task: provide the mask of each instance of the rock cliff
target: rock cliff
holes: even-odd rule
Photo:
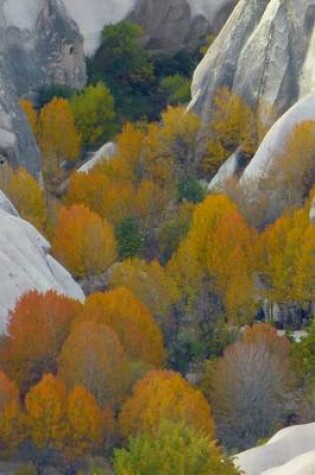
[[[226,86],[242,95],[247,102],[254,105],[259,101],[264,101],[275,107],[280,115],[297,100],[301,97],[313,91],[315,87],[315,48],[315,30],[314,26],[315,14],[315,0],[259,0],[240,0],[223,28],[195,72],[192,87],[192,100],[190,107],[207,119],[209,115],[213,98],[218,88]]]
[[[248,450],[237,455],[234,462],[243,470],[244,475],[311,475],[315,473],[315,423],[289,427],[281,430],[276,434],[264,445]]]
[[[40,87],[49,85],[53,83],[64,83],[76,88],[82,87],[86,81],[83,48],[83,39],[76,24],[69,15],[61,0],[52,0],[0,0],[0,154],[14,165],[21,164],[36,174],[39,168],[38,150],[27,122],[18,105],[18,98],[23,95],[28,96],[34,94]]]
[[[0,334],[5,331],[8,312],[15,304],[18,298],[26,292],[34,289],[44,292],[51,289],[79,300],[84,300],[84,295],[81,289],[75,282],[67,271],[54,259],[49,254],[50,245],[42,235],[29,223],[21,219],[11,203],[0,190],[0,303]]]
[[[237,0],[119,0],[119,2],[115,0],[90,0],[88,9],[84,0],[64,0],[64,1],[72,16],[79,25],[85,40],[85,50],[88,55],[92,55],[100,44],[100,34],[104,25],[117,22],[124,19],[129,19],[138,23],[143,27],[145,35],[145,45],[151,50],[169,54],[184,49],[192,50],[196,48],[209,31],[217,33],[227,18]]]

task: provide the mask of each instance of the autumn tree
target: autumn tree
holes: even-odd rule
[[[160,261],[165,264],[172,256],[178,248],[181,242],[187,235],[190,228],[194,207],[193,203],[183,203],[177,210],[176,214],[169,217],[160,225],[157,235],[157,245],[159,252]]]
[[[207,142],[207,151],[203,163],[204,168],[212,173],[216,171],[223,162],[232,154],[237,150],[243,151],[241,152],[250,159],[256,150],[263,137],[275,118],[275,114],[271,107],[266,104],[259,104],[254,111],[241,97],[227,88],[223,88],[218,90],[213,103],[213,109],[209,127],[209,139]]]
[[[89,296],[82,312],[79,317],[79,321],[92,322],[110,326],[116,333],[127,354],[132,361],[139,361],[159,368],[163,364],[165,355],[164,352],[162,335],[152,315],[146,306],[139,300],[127,288],[117,288],[105,293],[97,293]]]
[[[23,441],[25,437],[25,428],[23,422],[23,417],[20,405],[18,388],[14,382],[8,379],[8,378],[2,371],[0,374],[0,441],[2,453],[9,454],[17,448]]]
[[[81,138],[75,126],[72,112],[69,101],[61,98],[55,98],[42,109],[39,117],[38,134],[39,145],[42,153],[44,173],[47,178],[51,180],[60,173],[60,165],[65,160],[74,160],[79,157],[81,142]]]
[[[199,134],[201,127],[201,120],[197,115],[192,112],[187,112],[184,107],[168,107],[161,117],[162,121],[161,140],[164,147],[164,153],[168,155],[170,159],[174,160],[178,178],[186,178],[195,172],[198,163],[197,159],[197,155],[199,140]]]
[[[2,183],[1,186],[20,214],[22,218],[32,223],[38,230],[43,230],[47,221],[46,205],[44,192],[40,187],[37,181],[23,168],[19,168],[16,170],[10,170],[6,183]]]
[[[34,290],[22,296],[15,308],[9,313],[8,328],[8,341],[4,352],[2,364],[6,369],[11,378],[17,383],[23,394],[33,384],[39,381],[45,372],[57,372],[57,358],[63,344],[69,333],[70,325],[81,309],[81,304],[73,299],[59,295],[52,291],[42,294]]]
[[[291,303],[295,302],[302,308],[304,304],[309,307],[314,300],[314,296],[315,280],[314,282],[315,259],[314,255],[315,249],[315,229],[309,220],[309,202],[307,202],[304,208],[283,216],[265,230],[261,236],[261,277],[266,289],[265,296],[271,300],[270,305],[274,302],[287,306]]]
[[[274,160],[274,168],[273,173],[272,186],[276,186],[281,189],[282,193],[281,199],[285,201],[287,208],[293,207],[302,206],[303,201],[307,196],[315,180],[315,167],[314,163],[315,153],[315,121],[303,121],[294,127],[288,136],[283,151]]]
[[[128,288],[137,298],[143,302],[155,317],[165,317],[169,315],[172,306],[178,298],[178,293],[174,283],[164,268],[155,260],[148,263],[143,260],[137,259],[129,259],[117,264],[113,266],[110,277],[110,287],[114,288],[121,287]]]
[[[15,383],[8,378],[3,372],[0,372],[0,413],[2,413],[4,409],[7,405],[13,401],[18,401],[19,396],[19,392],[17,387]]]
[[[181,422],[212,437],[214,433],[214,426],[209,406],[205,398],[198,390],[194,388],[179,374],[171,371],[161,370],[156,370],[150,372],[141,380],[135,384],[132,395],[124,405],[121,411],[119,419],[122,431],[125,436],[136,435],[142,432],[147,432],[156,436],[161,422],[166,419],[175,423]]]
[[[94,321],[86,321],[76,325],[65,342],[59,358],[59,376],[66,384],[68,388],[72,388],[78,385],[83,385],[91,392],[101,407],[108,405],[116,407],[125,397],[130,381],[130,372],[129,363],[125,351],[114,330],[107,325],[101,324]]]
[[[256,255],[255,246],[256,233],[249,227],[239,213],[234,203],[225,196],[217,195],[211,195],[202,203],[195,208],[191,228],[186,238],[180,245],[169,263],[169,268],[182,293],[184,299],[193,310],[199,314],[199,318],[208,320],[211,316],[211,303],[214,295],[220,298],[219,305],[230,321],[247,319],[255,298],[255,290],[253,276]]]
[[[278,426],[283,424],[290,409],[288,398],[289,390],[292,380],[292,375],[289,360],[289,343],[286,338],[278,336],[274,328],[266,324],[257,324],[252,328],[246,330],[241,340],[226,349],[223,357],[218,360],[211,375],[209,398],[213,410],[218,436],[229,449],[241,450],[254,446],[259,439],[270,436]]]
[[[156,434],[147,433],[145,432],[130,438],[128,449],[116,449],[114,453],[114,467],[116,475],[123,475],[127,473],[130,475],[149,475],[153,474],[160,475],[179,475],[189,475],[193,474],[204,475],[236,475],[238,472],[235,468],[232,461],[224,458],[218,449],[208,436],[204,435],[181,422],[171,422],[163,419]]]
[[[115,119],[114,104],[113,98],[107,86],[101,83],[94,85],[90,85],[71,99],[71,107],[73,114],[76,127],[80,134],[84,145],[88,146],[92,146],[103,141],[104,142],[110,138],[115,129],[114,124]]]
[[[86,455],[95,453],[100,447],[103,439],[104,423],[105,421],[101,409],[92,395],[83,385],[75,386],[69,394],[67,400],[66,425],[66,434],[62,444],[62,449],[64,460],[70,464],[75,464]]]
[[[78,277],[85,277],[102,273],[113,263],[116,257],[116,242],[112,226],[104,219],[103,219],[83,205],[74,205],[69,208],[63,208],[60,213],[57,224],[53,246],[54,253],[73,274]]]
[[[28,392],[25,398],[25,417],[27,430],[29,441],[33,448],[30,452],[30,457],[39,474],[45,465],[52,461],[52,458],[56,456],[56,452],[64,436],[66,428],[66,404],[67,400],[66,389],[63,383],[59,381],[51,374],[46,374],[41,381]]]

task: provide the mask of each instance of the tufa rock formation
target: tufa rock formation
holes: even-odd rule
[[[214,95],[219,88],[225,86],[240,94],[249,104],[254,105],[261,101],[265,102],[275,107],[280,115],[301,97],[315,90],[315,30],[314,26],[315,14],[315,0],[257,0],[240,0],[223,28],[195,72],[192,87],[192,101],[189,107],[208,120]]]
[[[22,96],[33,96],[41,87],[56,83],[63,83],[75,88],[81,88],[85,83],[86,77],[83,50],[83,39],[76,24],[69,16],[63,3],[59,0],[30,0],[26,2],[22,0],[0,0],[0,153],[4,160],[8,160],[13,166],[22,165],[35,174],[39,171],[39,156],[37,147],[26,119],[18,104],[18,98]]]
[[[272,437],[267,443],[241,453],[236,456],[234,461],[243,471],[244,475],[310,475],[315,473],[315,423],[288,427],[281,430]]]
[[[42,235],[30,224],[19,217],[17,212],[5,195],[0,190],[0,303],[0,334],[5,332],[8,312],[22,295],[30,290],[37,290],[43,292],[51,289],[79,300],[84,300],[84,295],[81,289],[68,272],[54,259],[49,255],[50,245]]]
[[[84,36],[86,54],[90,55],[94,53],[100,44],[100,36],[104,25],[118,22],[125,19],[133,21],[141,25],[144,30],[146,47],[156,53],[171,54],[181,50],[195,50],[209,32],[217,33],[224,23],[237,0],[115,0],[91,0],[87,9],[85,0],[63,0],[72,16],[78,24]]]

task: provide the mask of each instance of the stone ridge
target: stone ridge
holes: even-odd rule
[[[315,61],[315,53],[311,51],[315,36],[314,20],[315,16],[315,0],[259,0],[240,0],[221,32],[195,71],[192,87],[192,101],[189,107],[208,119],[213,98],[218,88],[226,86],[242,95],[247,102],[253,105],[260,100],[268,103],[277,109],[279,116],[284,112],[301,97],[315,90],[315,80],[304,76],[310,74],[311,66]]]
[[[83,40],[77,25],[70,17],[63,3],[59,0],[34,0],[30,3],[29,22],[22,18],[25,13],[25,0],[0,0],[0,152],[1,158],[0,162],[7,161],[14,166],[23,165],[35,175],[39,172],[39,155],[37,147],[28,123],[18,104],[19,97],[23,96],[30,97],[34,96],[40,87],[56,83],[63,83],[75,88],[83,87],[86,81],[86,74],[83,50]]]

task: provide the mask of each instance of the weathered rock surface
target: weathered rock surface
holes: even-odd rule
[[[272,221],[282,214],[286,205],[286,191],[288,184],[290,168],[285,168],[277,164],[281,159],[289,136],[296,126],[306,121],[315,121],[315,93],[303,98],[293,106],[274,124],[265,137],[255,155],[243,173],[239,182],[239,187],[246,200],[253,209],[259,209],[262,205],[266,213],[262,219],[266,222]],[[299,189],[295,189],[293,194],[291,194],[291,205],[299,206],[303,204],[305,190]]]
[[[248,161],[241,152],[237,151],[222,164],[218,171],[215,175],[211,180],[208,186],[208,192],[213,193],[229,193],[229,187],[233,184],[237,183],[245,169],[248,164]]]
[[[314,26],[315,14],[315,0],[259,0],[240,0],[223,28],[195,72],[192,87],[192,100],[190,107],[207,119],[209,115],[213,98],[218,88],[226,86],[242,95],[247,102],[254,105],[259,101],[263,101],[275,106],[280,115],[299,98],[315,90],[315,71],[314,67],[315,59],[315,30]]]
[[[96,164],[104,160],[108,160],[116,153],[117,149],[117,148],[116,144],[112,142],[108,142],[103,145],[99,150],[94,153],[92,157],[77,170],[77,172],[84,173],[88,173],[89,171],[93,169]]]
[[[0,303],[0,333],[5,332],[8,312],[25,292],[36,289],[43,292],[52,289],[59,293],[64,294],[79,300],[84,300],[84,295],[81,289],[75,282],[65,268],[49,255],[50,245],[42,235],[30,224],[20,218],[10,201],[0,191]]]
[[[4,0],[0,0],[0,152],[14,165],[20,164],[25,166],[35,174],[39,168],[38,150],[27,122],[18,105],[18,97],[25,95],[32,95],[41,87],[56,83],[63,83],[76,88],[82,87],[86,80],[83,50],[83,39],[76,24],[71,18],[61,0]]]
[[[164,53],[173,53],[183,49],[193,49],[200,45],[200,41],[210,31],[217,33],[227,18],[237,0],[112,0],[91,0],[87,6],[85,0],[64,0],[65,4],[80,27],[85,39],[85,50],[88,55],[93,54],[100,43],[100,35],[104,25],[117,22],[127,18],[137,22],[143,27],[145,34],[145,44],[150,49]]]
[[[245,475],[313,475],[315,472],[315,423],[289,427],[280,431],[264,445],[251,449],[241,453],[236,456],[235,463],[243,470]]]

